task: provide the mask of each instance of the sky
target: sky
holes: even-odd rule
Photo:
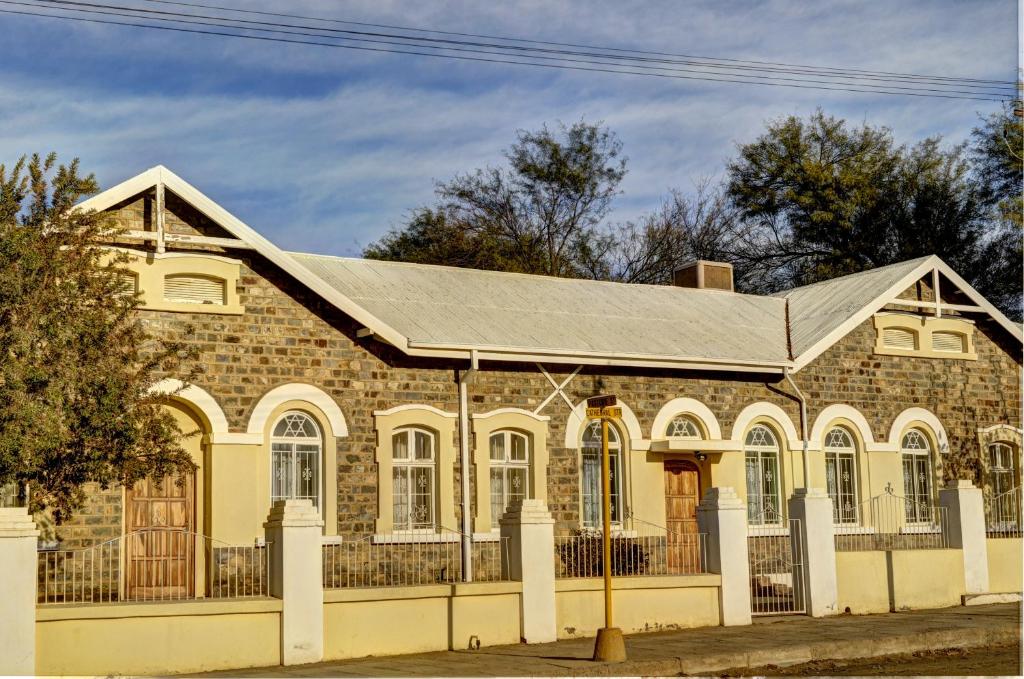
[[[0,14],[0,163],[10,164],[26,153],[56,151],[63,161],[77,157],[105,188],[162,163],[283,249],[351,256],[405,220],[413,209],[433,203],[435,183],[476,168],[500,165],[518,130],[581,120],[607,125],[621,139],[629,170],[609,220],[629,221],[656,209],[668,190],[691,191],[696,181],[720,179],[738,144],[755,139],[769,120],[789,115],[807,116],[817,108],[852,121],[890,127],[898,141],[910,143],[934,134],[959,143],[998,103],[860,94],[553,70],[261,42]],[[635,2],[587,0],[483,2],[423,0],[221,0],[212,4],[378,23],[707,56],[1013,81],[1019,63],[1017,3],[1012,0],[958,2],[897,0],[723,2],[682,0]]]

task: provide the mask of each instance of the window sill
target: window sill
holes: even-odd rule
[[[453,533],[439,533],[427,530],[425,531],[415,531],[399,532],[387,534],[376,534],[371,537],[371,544],[403,544],[426,543],[455,543],[460,541],[460,535]]]
[[[937,534],[942,532],[940,527],[932,524],[923,524],[919,525],[905,525],[900,528],[900,534]]]
[[[343,540],[343,536],[333,535],[322,535],[321,538],[321,545],[335,545],[342,544]]]
[[[852,524],[834,524],[834,535],[865,535],[876,534],[876,529]]]
[[[748,525],[748,537],[760,537],[783,536],[789,536],[790,532],[788,527],[773,525]]]
[[[472,535],[472,541],[480,543],[493,542],[497,542],[501,540],[500,530],[496,529],[489,532],[474,532]]]

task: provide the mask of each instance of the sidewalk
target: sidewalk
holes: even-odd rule
[[[630,635],[627,639],[628,661],[616,665],[590,662],[594,639],[576,639],[538,645],[495,646],[473,651],[452,651],[388,657],[375,657],[296,666],[247,669],[204,675],[272,677],[277,676],[315,677],[322,676],[561,676],[705,674],[732,668],[801,663],[813,660],[873,657],[882,655],[954,647],[964,648],[1021,641],[1019,604],[998,604],[864,616],[841,616],[824,619],[797,617],[758,619],[752,626],[724,628],[720,627]]]

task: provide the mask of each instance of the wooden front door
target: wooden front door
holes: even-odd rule
[[[126,537],[124,541],[124,561],[126,572],[126,598],[132,600],[185,598],[194,594],[196,555],[194,474],[188,474],[180,486],[176,476],[167,476],[158,483],[154,478],[140,481],[126,493]]]
[[[696,514],[700,489],[698,468],[694,463],[686,461],[665,461],[664,468],[666,508],[667,550],[668,572],[673,574],[700,572],[701,556]]]

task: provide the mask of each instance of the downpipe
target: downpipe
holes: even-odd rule
[[[462,522],[461,533],[462,577],[464,582],[473,582],[472,545],[472,524],[470,494],[470,451],[468,400],[468,387],[473,381],[479,367],[477,352],[474,349],[470,354],[470,369],[460,372],[459,379],[459,419],[460,441],[461,503]]]
[[[805,397],[793,379],[788,367],[783,367],[783,375],[794,391],[797,399],[800,405],[800,415],[802,447],[803,486],[805,490],[809,487],[809,476],[808,453],[809,443],[807,421],[807,403]]]

